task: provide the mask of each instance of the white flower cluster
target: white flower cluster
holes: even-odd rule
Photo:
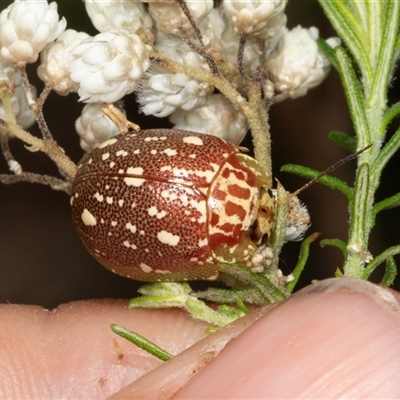
[[[90,152],[102,142],[120,133],[117,127],[103,112],[103,108],[106,103],[98,103],[89,103],[84,106],[80,117],[75,121],[75,127],[77,132],[80,137],[80,145],[86,152]],[[124,111],[119,106],[118,109],[125,115]]]
[[[49,5],[46,0],[31,1],[15,0],[12,4],[2,11],[0,15],[0,55],[3,60],[22,68],[27,63],[32,63],[36,61],[40,52],[49,43],[56,39],[64,30],[66,26],[66,22],[64,18],[60,20],[57,11],[57,4],[54,2]]]
[[[270,36],[274,35],[275,27],[279,29],[285,26],[286,22],[286,17],[283,12],[286,6],[287,0],[271,0],[267,1],[263,0],[244,1],[230,0],[225,0],[223,3],[223,8],[231,23],[235,32],[241,35],[245,35],[251,38],[261,39],[265,39]]]
[[[316,41],[319,36],[318,29],[314,27],[306,29],[299,26],[287,32],[282,37],[277,48],[266,63],[277,91],[288,93],[290,97],[294,98],[305,95],[309,89],[319,85],[326,76],[329,71],[330,65],[328,61],[319,50]],[[341,43],[338,38],[331,38],[327,42],[332,48]]]
[[[213,55],[220,65],[236,65],[240,38],[246,42],[241,59],[241,67],[246,74],[253,75],[263,61],[269,79],[265,79],[264,91],[269,99],[279,92],[293,98],[304,95],[323,80],[329,69],[329,62],[320,52],[317,45],[318,29],[297,27],[290,31],[286,27],[285,8],[288,0],[224,0],[217,8],[212,0],[186,1],[184,10],[176,0],[85,0],[85,7],[91,20],[100,33],[94,36],[66,28],[66,21],[58,15],[56,2],[16,0],[0,13],[0,56],[7,65],[0,65],[0,82],[17,89],[19,74],[17,69],[36,61],[40,52],[39,78],[60,95],[77,92],[82,102],[93,103],[92,107],[86,106],[77,124],[83,148],[88,151],[102,140],[107,129],[111,129],[101,117],[99,103],[114,103],[135,90],[142,110],[145,114],[169,118],[177,127],[215,134],[238,144],[247,130],[245,117],[214,89],[211,83],[190,77],[187,73],[173,73],[157,65],[157,55],[161,54],[187,68],[210,72],[210,65],[196,49],[200,42],[204,43],[203,51]],[[327,41],[333,48],[339,42],[333,38]],[[200,38],[192,24],[196,24],[202,33]],[[87,122],[94,114],[99,121]],[[190,21],[187,17],[187,11],[192,17]]]
[[[195,132],[204,133],[220,137],[232,143],[240,143],[244,136],[247,130],[247,124],[245,116],[239,111],[221,94],[212,94],[204,105],[188,112],[181,110],[174,112],[169,119],[174,124],[174,128],[195,131]]]

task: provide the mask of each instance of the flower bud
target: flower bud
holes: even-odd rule
[[[16,0],[0,13],[0,56],[6,61],[19,67],[24,67],[26,63],[32,63],[36,61],[41,50],[49,43],[53,41],[65,30],[66,21],[63,17],[60,21],[57,11],[57,4],[54,2],[49,4],[44,0],[31,1],[27,0]]]
[[[146,11],[142,3],[138,0],[133,0],[129,1],[123,0],[114,0],[110,1],[102,0],[85,0],[85,4],[86,10],[94,26],[101,32],[113,32],[121,34],[129,34],[133,33],[139,35],[146,44],[152,44],[155,35],[151,32],[152,24],[152,20],[150,16]]]
[[[328,73],[330,66],[329,62],[326,58],[319,50],[316,41],[319,36],[318,28],[312,27],[308,29],[298,26],[282,36],[277,48],[273,53],[267,62],[268,71],[277,91],[282,92],[286,92],[292,99],[306,94],[308,90],[317,86],[321,83]],[[327,42],[333,47],[340,43],[338,38],[330,38]]]
[[[102,142],[120,133],[119,132],[118,128],[103,112],[104,103],[100,102],[98,103],[94,103],[86,104],[83,108],[80,116],[75,123],[75,128],[80,138],[80,146],[87,152],[89,152],[96,148]],[[118,109],[125,115],[124,111],[120,108]]]
[[[112,103],[132,92],[138,87],[139,81],[144,71],[149,67],[150,63],[149,59],[151,47],[144,45],[138,36],[134,34],[124,35],[120,35],[110,32],[105,32],[85,40],[79,45],[72,50],[73,59],[69,66],[71,74],[70,76],[73,81],[79,83],[79,89],[80,101],[89,102],[99,102]]]
[[[174,129],[181,129],[218,136],[234,144],[238,145],[246,134],[247,128],[246,117],[239,111],[221,94],[212,94],[204,105],[191,111],[187,112],[182,110],[178,110],[171,115],[169,119],[174,125]]]
[[[247,35],[259,38],[265,38],[267,28],[269,24],[273,25],[277,19],[281,20],[287,1],[288,0],[250,0],[246,1],[230,0],[224,0],[223,5],[224,10],[232,25],[235,32],[240,35]]]
[[[183,29],[186,31],[192,31],[193,29],[188,19],[176,1],[171,2],[155,1],[150,1],[149,6],[150,14],[155,21],[157,30],[161,31],[161,32],[173,34],[179,36],[179,29]],[[210,12],[213,7],[213,0],[203,0],[201,1],[188,1],[186,4],[195,22],[198,23]]]
[[[71,50],[78,45],[90,36],[84,32],[78,32],[74,30],[65,30],[56,41],[47,45],[41,53],[41,63],[38,68],[37,71],[39,78],[46,84],[54,84],[53,88],[58,94],[63,96],[67,95],[71,92],[77,92],[79,88],[79,84],[71,80],[70,76],[69,65],[73,58]]]

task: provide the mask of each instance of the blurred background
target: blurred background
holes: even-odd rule
[[[68,195],[53,191],[47,187],[25,183],[9,185],[0,184],[0,302],[35,304],[51,308],[68,301],[92,298],[129,298],[134,296],[138,283],[112,274],[91,258],[80,241],[71,220]],[[323,84],[309,92],[307,96],[294,100],[288,100],[271,108],[270,119],[273,143],[272,152],[274,175],[288,191],[294,191],[306,182],[303,178],[280,172],[280,166],[289,163],[300,164],[322,171],[348,154],[328,139],[328,133],[335,129],[352,135],[353,131],[338,75],[333,69]],[[337,238],[346,241],[348,216],[346,200],[342,195],[316,183],[299,196],[309,209],[312,225],[307,233],[322,232],[321,238]],[[83,106],[75,94],[64,98],[52,93],[43,108],[47,122],[55,138],[76,163],[83,154],[73,125]],[[310,283],[312,279],[321,279],[332,277],[336,269],[342,265],[342,255],[336,248],[328,247],[322,249],[317,241],[311,247],[309,260],[298,288]],[[292,28],[300,24],[304,27],[317,26],[323,39],[335,35],[316,1],[290,0],[287,7],[288,27]],[[394,209],[380,214],[372,236],[369,250],[375,255],[390,246],[400,244],[400,210]],[[58,170],[44,154],[28,152],[21,143],[15,140],[11,144],[13,153],[25,170],[56,175]],[[81,0],[58,1],[60,15],[66,17],[69,28],[85,31],[93,35],[97,33],[87,16]],[[381,199],[400,191],[398,175],[399,156],[388,164],[377,198]],[[125,102],[129,119],[137,123],[143,128],[170,127],[169,121],[138,115],[134,95],[129,95]],[[281,256],[281,268],[286,275],[296,264],[300,243],[287,243]],[[354,174],[355,161],[351,161],[332,173],[352,185]],[[31,81],[40,92],[43,85],[36,75],[37,64],[28,68]],[[395,80],[391,89],[391,103],[398,101],[398,84]],[[4,159],[0,156],[0,173],[8,173]],[[12,2],[0,1],[0,10]],[[250,142],[246,140],[243,144],[250,147]],[[38,133],[36,125],[31,131]],[[374,279],[379,280],[381,272]],[[396,288],[400,288],[399,279]]]

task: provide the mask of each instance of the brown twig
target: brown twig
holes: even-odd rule
[[[244,55],[244,51],[247,40],[245,35],[243,33],[240,37],[238,49],[237,58],[237,64],[240,75],[243,77],[245,74],[243,63]]]
[[[68,194],[70,194],[71,187],[70,183],[61,179],[45,175],[27,172],[23,172],[17,175],[5,174],[0,174],[0,182],[6,184],[10,184],[18,182],[23,182],[38,183],[50,186],[54,190],[58,190],[66,192]]]

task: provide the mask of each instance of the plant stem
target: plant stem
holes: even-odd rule
[[[67,178],[68,178],[72,181],[76,173],[76,166],[64,152],[54,139],[43,140],[33,136],[28,132],[22,129],[18,124],[12,109],[10,94],[7,87],[0,87],[0,99],[2,102],[6,117],[8,128],[11,133],[18,138],[35,149],[43,152],[47,154],[65,174]]]

